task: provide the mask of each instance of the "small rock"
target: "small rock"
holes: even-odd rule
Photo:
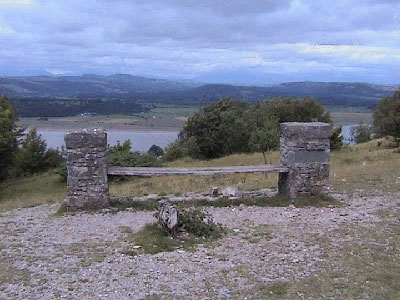
[[[222,190],[222,195],[226,197],[240,197],[241,195],[240,191],[236,187],[232,186],[228,186]]]

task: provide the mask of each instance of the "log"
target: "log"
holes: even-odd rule
[[[265,165],[257,165],[235,166],[213,167],[192,167],[188,168],[166,167],[124,167],[110,166],[108,169],[108,175],[133,176],[189,176],[203,176],[221,174],[244,173],[264,173],[275,172],[284,173],[289,172],[289,168],[279,164],[269,164]]]

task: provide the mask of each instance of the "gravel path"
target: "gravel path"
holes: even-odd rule
[[[250,206],[219,208],[207,208],[217,222],[230,229],[229,233],[221,239],[210,244],[200,245],[193,253],[181,250],[153,255],[144,254],[136,256],[124,255],[122,249],[132,246],[124,240],[123,227],[130,227],[134,232],[155,220],[152,212],[121,211],[116,213],[107,212],[97,213],[81,213],[60,217],[52,216],[57,209],[57,205],[47,205],[5,212],[0,219],[0,293],[0,299],[194,299],[231,299],[240,294],[249,294],[259,283],[300,279],[315,274],[324,259],[317,238],[345,224],[368,224],[379,221],[377,211],[384,208],[399,207],[399,194],[367,196],[357,195],[350,198],[343,195],[335,195],[347,204],[339,208],[265,208]]]

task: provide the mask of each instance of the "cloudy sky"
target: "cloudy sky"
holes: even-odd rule
[[[191,79],[206,82],[258,83],[266,84],[287,81],[357,81],[383,83],[398,83],[400,78],[400,6],[396,0],[147,0],[0,0],[0,75],[34,75],[47,72],[59,75],[92,73],[104,75],[118,73],[176,79]]]

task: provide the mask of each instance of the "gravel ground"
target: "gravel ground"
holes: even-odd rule
[[[199,245],[193,253],[181,250],[153,255],[144,254],[136,256],[125,255],[123,249],[134,246],[125,241],[121,226],[129,226],[134,232],[139,230],[147,223],[154,222],[153,212],[130,211],[91,213],[81,213],[59,217],[52,216],[57,209],[57,205],[47,205],[5,212],[0,219],[0,286],[0,299],[197,299],[232,299],[236,294],[249,295],[243,299],[251,299],[252,290],[259,284],[276,281],[296,280],[315,274],[324,258],[317,238],[346,224],[369,224],[379,221],[377,211],[386,208],[399,207],[399,194],[368,196],[358,194],[350,198],[344,195],[334,195],[346,204],[341,208],[297,208],[291,207],[275,208],[247,206],[220,208],[207,208],[217,222],[230,229],[226,236],[209,244]]]

